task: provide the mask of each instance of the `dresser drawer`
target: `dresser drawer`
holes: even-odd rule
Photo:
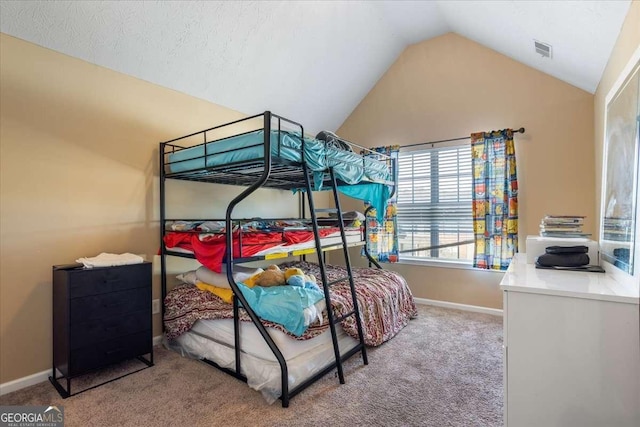
[[[69,298],[77,298],[120,291],[130,289],[151,286],[151,263],[143,263],[116,267],[85,269],[76,269],[68,271],[69,293]]]
[[[141,332],[79,348],[71,351],[70,357],[69,372],[70,375],[78,375],[87,371],[151,352],[152,348],[151,330]]]
[[[79,323],[75,323],[70,326],[70,348],[73,350],[99,342],[151,329],[151,308],[129,314],[115,316]]]
[[[150,309],[150,302],[151,288],[139,288],[124,291],[78,298],[70,300],[69,320],[72,325],[94,319],[98,319],[116,316]]]

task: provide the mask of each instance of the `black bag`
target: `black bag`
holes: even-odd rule
[[[588,265],[590,261],[589,256],[585,253],[564,253],[552,254],[546,253],[548,254],[540,255],[536,260],[536,265],[547,267],[578,267]]]
[[[588,253],[588,246],[550,246],[545,249],[545,254],[577,254],[584,253],[584,254]]]

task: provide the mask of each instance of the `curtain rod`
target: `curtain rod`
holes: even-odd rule
[[[400,149],[411,147],[426,145],[442,143],[446,142],[450,142],[462,140],[470,139],[470,136],[466,136],[468,137],[463,137],[450,139],[442,140],[427,142],[412,144],[400,146]],[[525,133],[525,127],[521,127],[512,131],[515,133]]]

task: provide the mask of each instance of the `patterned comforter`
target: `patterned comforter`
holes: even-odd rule
[[[417,310],[410,290],[403,277],[393,271],[368,268],[352,268],[362,322],[365,344],[369,346],[378,346],[395,336],[411,319],[417,316]],[[164,320],[167,339],[174,339],[189,330],[198,319],[212,319],[233,318],[232,305],[227,304],[211,293],[199,290],[195,286],[181,285],[169,292],[165,299],[165,313]],[[330,292],[334,316],[338,317],[353,310],[349,285],[347,281],[332,285]],[[329,327],[326,321],[313,323],[301,337],[289,333],[282,325],[262,320],[265,326],[277,329],[289,335],[294,339],[304,340],[312,338],[324,332]],[[306,273],[320,277],[320,272],[317,264],[296,261],[282,264],[280,268],[295,267],[300,268]],[[327,266],[327,274],[329,282],[347,276],[346,268],[338,266]],[[357,339],[358,335],[354,316],[350,316],[340,323],[347,334]],[[240,320],[251,321],[246,312],[240,308]],[[326,312],[322,315],[326,320]]]

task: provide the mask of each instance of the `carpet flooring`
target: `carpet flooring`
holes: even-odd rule
[[[282,408],[279,400],[272,405],[267,405],[260,393],[251,389],[244,383],[202,362],[181,357],[176,353],[157,346],[155,350],[155,366],[67,399],[62,399],[48,381],[0,397],[0,405],[56,405],[64,407],[66,426],[352,426],[475,426],[489,427],[502,425],[503,390],[502,385],[502,317],[429,306],[419,306],[419,315],[393,339],[379,347],[368,349],[369,365],[364,367],[359,356],[352,357],[344,366],[346,384],[340,385],[334,373],[330,373],[292,399],[289,408]],[[131,363],[117,366],[99,374],[78,380],[73,386],[83,387],[108,375],[116,375],[133,367]]]

